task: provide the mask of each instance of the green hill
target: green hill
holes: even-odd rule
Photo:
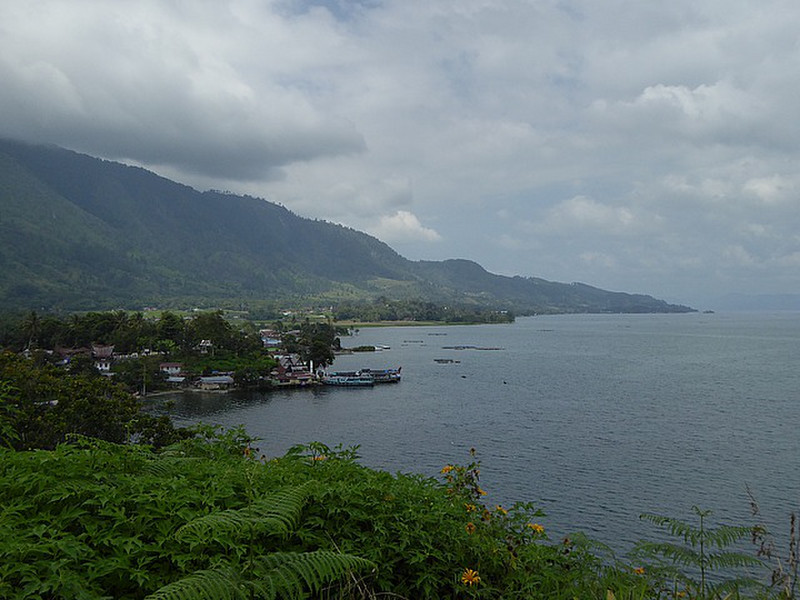
[[[182,303],[189,304],[272,299],[313,298],[334,302],[338,299],[411,298],[511,309],[522,312],[684,312],[692,309],[665,303],[648,296],[609,292],[580,284],[561,284],[539,279],[493,275],[472,261],[415,262],[405,259],[384,243],[364,233],[326,222],[302,218],[286,209],[261,199],[218,192],[201,192],[140,169],[60,149],[0,139],[0,307],[72,310]]]

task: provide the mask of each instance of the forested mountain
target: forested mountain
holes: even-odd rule
[[[647,296],[608,292],[580,284],[560,284],[539,279],[493,275],[472,261],[414,262],[406,259],[375,238],[343,226],[302,218],[282,207],[258,198],[215,192],[200,192],[139,168],[94,158],[59,148],[0,140],[0,308],[78,309],[209,303],[228,301],[245,303],[267,299],[316,299],[331,302],[378,297],[411,298],[512,309],[518,312],[681,312],[688,310]]]

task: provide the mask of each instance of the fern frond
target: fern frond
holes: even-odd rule
[[[761,567],[765,565],[760,559],[746,554],[735,552],[721,552],[717,553],[709,553],[706,558],[709,566],[713,569],[724,568],[745,567],[749,566],[756,567]]]
[[[209,514],[186,523],[176,533],[176,538],[181,541],[195,542],[205,539],[211,534],[224,534],[237,533],[241,536],[247,535],[254,531],[274,535],[288,534],[297,527],[303,507],[312,490],[312,483],[306,483],[302,485],[282,490],[241,509],[232,509]]]
[[[257,559],[255,573],[258,578],[258,585],[279,597],[300,598],[307,592],[316,594],[324,587],[340,579],[350,573],[367,571],[375,568],[375,564],[368,560],[351,555],[322,550],[311,552],[301,553],[283,552],[273,553]]]
[[[660,527],[665,528],[672,536],[681,537],[688,543],[695,544],[699,538],[700,530],[696,527],[679,519],[648,513],[644,513],[640,515],[640,519],[649,521]]]
[[[702,559],[701,555],[696,551],[689,547],[679,545],[670,543],[657,543],[643,542],[637,546],[637,550],[645,555],[662,557],[677,564],[700,567]]]
[[[751,536],[753,532],[753,527],[741,526],[734,526],[725,525],[715,528],[705,530],[705,538],[707,542],[721,548],[726,547],[745,537]]]
[[[152,594],[147,596],[145,600],[196,600],[201,598],[205,600],[247,600],[248,596],[237,572],[228,566],[198,571],[184,578],[164,586]]]
[[[709,597],[717,597],[721,598],[730,596],[744,589],[764,589],[766,586],[761,582],[753,578],[735,577],[709,586],[710,592]]]

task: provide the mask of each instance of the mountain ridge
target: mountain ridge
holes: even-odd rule
[[[583,284],[564,284],[536,278],[493,275],[477,263],[463,259],[439,261],[410,261],[376,238],[344,226],[301,217],[268,200],[214,191],[201,192],[143,169],[59,148],[0,139],[0,294],[0,307],[70,310],[230,300],[248,301],[296,298],[325,300],[384,297],[396,299],[419,298],[434,302],[465,303],[525,313],[544,312],[689,312],[692,308],[667,303],[647,295],[605,291]]]

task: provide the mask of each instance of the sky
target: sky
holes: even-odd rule
[[[0,11],[0,136],[58,145],[96,156],[138,165],[201,190],[216,189],[248,194],[281,204],[301,216],[337,222],[374,235],[411,260],[471,259],[498,274],[531,276],[564,282],[580,281],[606,289],[647,294],[700,307],[727,293],[799,293],[800,289],[800,6],[797,0],[453,0],[3,0]]]

